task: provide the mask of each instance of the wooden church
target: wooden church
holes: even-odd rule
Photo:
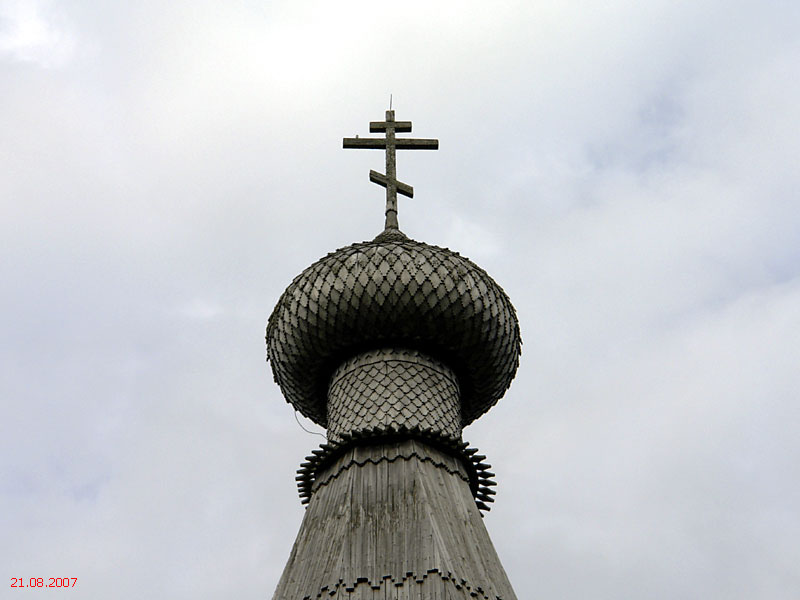
[[[370,180],[386,188],[386,229],[371,241],[356,243],[326,255],[299,274],[285,290],[269,319],[266,334],[268,360],[285,399],[308,418],[327,429],[327,442],[305,459],[297,475],[300,497],[308,507],[273,600],[475,599],[516,600],[515,595],[481,518],[493,499],[495,482],[484,457],[462,440],[462,428],[481,416],[504,395],[517,370],[522,342],[515,310],[505,292],[484,270],[456,252],[410,239],[397,228],[397,194],[413,196],[413,187],[396,180],[396,149],[438,149],[438,140],[396,137],[411,130],[411,122],[394,120],[394,111],[388,110],[384,121],[370,123],[370,131],[383,133],[383,137],[345,138],[343,147],[385,149],[386,174],[370,171]]]

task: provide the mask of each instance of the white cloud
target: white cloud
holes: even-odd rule
[[[62,14],[53,7],[34,0],[7,0],[0,5],[0,57],[4,56],[16,61],[35,63],[43,67],[61,67],[72,58],[75,48],[75,37]]]
[[[215,318],[223,314],[224,310],[218,304],[209,302],[209,301],[197,298],[181,307],[176,311],[178,315],[191,320],[206,320]]]

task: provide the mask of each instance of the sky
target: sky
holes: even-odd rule
[[[384,170],[381,152],[342,150],[342,138],[368,134],[368,121],[382,119],[391,95],[398,120],[413,120],[413,136],[440,139],[438,152],[398,152],[398,178],[415,187],[415,198],[399,200],[399,227],[413,239],[457,250],[487,270],[509,295],[518,312],[524,344],[519,373],[503,400],[463,434],[492,464],[499,483],[497,501],[484,520],[519,598],[797,600],[800,585],[800,134],[800,3],[792,0],[402,2],[229,1],[111,2],[0,0],[0,566],[9,599],[271,598],[304,514],[295,489],[295,470],[325,432],[286,405],[265,361],[265,322],[282,291],[301,270],[334,249],[374,237],[383,227],[384,190],[368,181],[369,169]],[[11,590],[11,579],[77,577],[70,590]]]

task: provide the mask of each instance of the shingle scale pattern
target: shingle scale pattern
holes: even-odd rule
[[[398,428],[403,425],[437,432],[460,441],[461,431],[459,392],[456,376],[446,366],[416,351],[391,349],[382,349],[364,353],[342,364],[333,375],[328,396],[328,440],[341,441],[341,434],[379,428]]]
[[[365,350],[389,346],[418,349],[442,360],[456,372],[460,384],[462,425],[470,423],[495,404],[508,388],[518,367],[521,339],[516,314],[506,294],[484,270],[456,252],[409,239],[397,232],[394,236],[383,235],[370,242],[357,243],[329,254],[313,264],[296,277],[282,295],[269,319],[266,335],[268,359],[271,363],[274,377],[287,400],[304,415],[323,426],[327,425],[326,398],[331,374],[341,362]]]

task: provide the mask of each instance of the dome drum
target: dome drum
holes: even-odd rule
[[[333,375],[328,396],[328,440],[341,441],[342,435],[371,430],[396,430],[402,427],[431,431],[456,441],[461,440],[461,424],[458,382],[456,376],[447,366],[416,351],[388,348],[362,354],[342,364]]]

